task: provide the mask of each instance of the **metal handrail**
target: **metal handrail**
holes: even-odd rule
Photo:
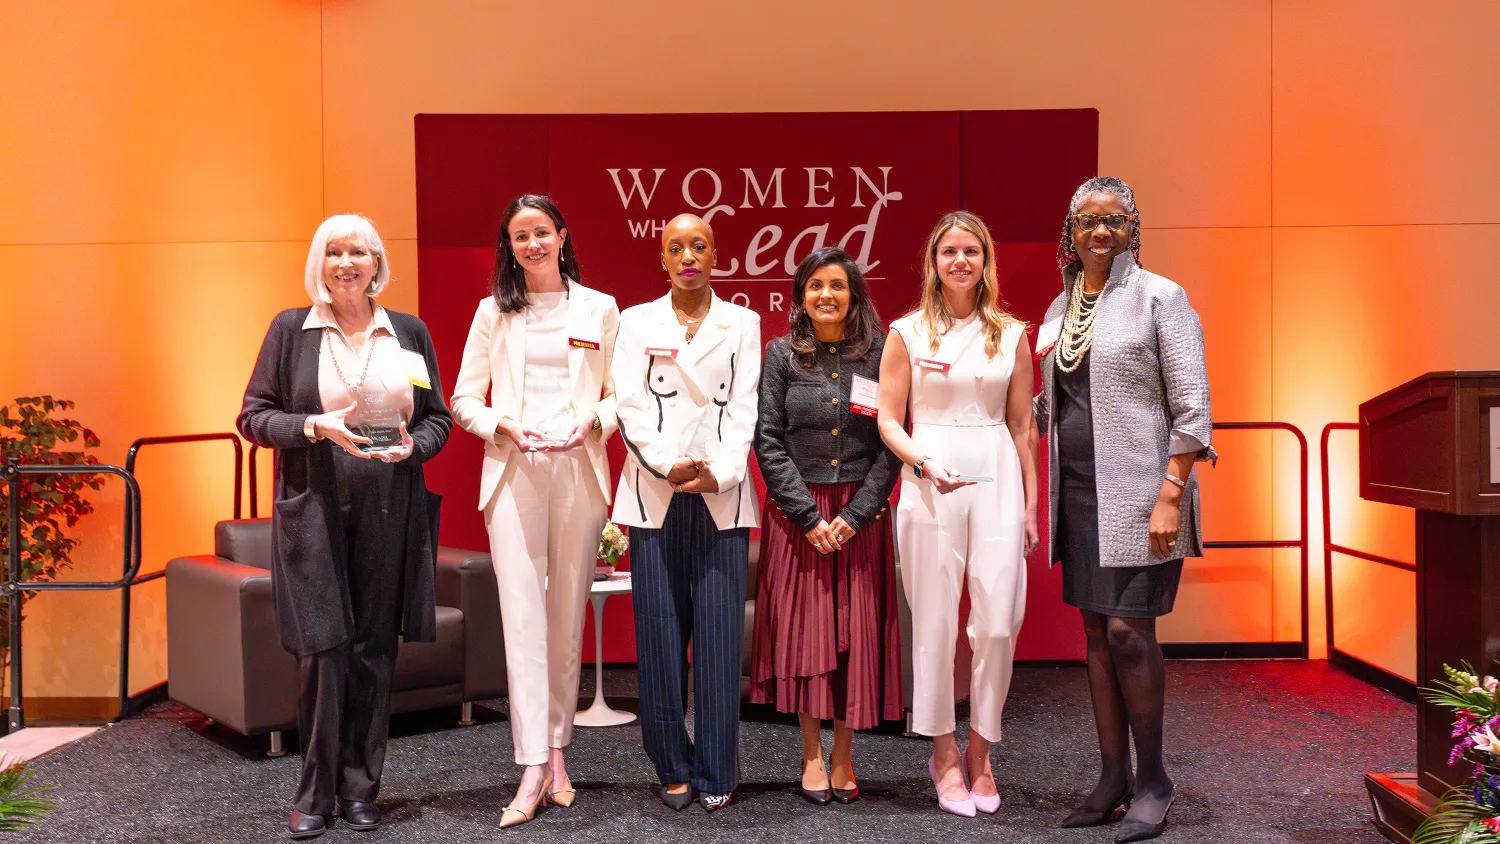
[[[243,447],[238,435],[230,432],[215,432],[215,433],[144,437],[133,442],[127,453],[125,471],[134,476],[136,462],[140,451],[144,446],[220,441],[230,441],[233,447],[235,461],[233,495],[233,513],[236,520],[240,519],[242,514],[242,494],[244,467]],[[123,606],[122,610],[128,619],[129,599],[129,586],[145,583],[163,577],[166,571],[162,570],[138,577],[124,587],[122,595]],[[140,532],[142,527],[138,524],[135,529]]]
[[[8,725],[10,733],[25,727],[22,688],[22,633],[21,600],[23,592],[58,591],[104,591],[126,587],[137,575],[141,562],[141,543],[138,528],[140,516],[140,491],[136,479],[125,469],[111,465],[89,464],[55,465],[46,464],[23,465],[11,458],[1,470],[8,486],[7,518],[8,561],[5,580],[0,583],[0,591],[8,600],[11,691]],[[124,516],[122,577],[114,581],[21,581],[21,559],[19,537],[19,503],[22,475],[42,475],[46,474],[112,474],[121,477],[126,485],[126,507]],[[121,718],[128,709],[128,638],[122,638],[119,685]]]
[[[1334,630],[1334,603],[1332,583],[1333,555],[1337,553],[1412,572],[1416,571],[1416,564],[1347,547],[1333,542],[1331,534],[1332,527],[1329,470],[1329,441],[1331,433],[1336,430],[1359,430],[1359,424],[1334,422],[1325,426],[1321,434],[1320,452],[1324,561],[1325,634],[1328,648],[1332,651],[1335,645]]]
[[[1291,432],[1298,440],[1300,461],[1300,538],[1292,540],[1250,540],[1203,542],[1204,548],[1232,549],[1281,548],[1300,548],[1300,595],[1301,659],[1308,659],[1310,654],[1309,591],[1309,451],[1307,439],[1299,428],[1289,423],[1281,422],[1219,422],[1212,425],[1214,430],[1281,430]]]
[[[256,460],[258,452],[261,448],[258,444],[251,443],[248,454],[248,493],[250,501],[250,519],[258,518],[258,472]]]

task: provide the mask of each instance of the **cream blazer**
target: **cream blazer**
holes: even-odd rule
[[[522,418],[526,333],[524,313],[502,314],[492,296],[479,302],[468,336],[451,405],[457,423],[486,442],[478,507],[483,511],[496,493],[506,464],[519,449],[509,437],[495,432],[501,417]],[[610,370],[621,315],[613,297],[569,281],[567,303],[568,360],[573,404],[578,413],[593,411],[603,427],[586,438],[584,446],[607,504],[611,499],[610,473],[605,443],[617,428],[614,398]]]
[[[691,344],[685,342],[668,296],[627,309],[621,316],[619,338],[612,364],[619,428],[627,446],[626,462],[621,474],[612,517],[617,524],[660,529],[674,492],[666,477],[673,463],[687,451],[702,423],[706,455],[720,491],[702,495],[720,530],[759,525],[755,488],[748,476],[749,455],[758,413],[758,384],[761,366],[760,318],[755,312],[713,296],[710,308]]]

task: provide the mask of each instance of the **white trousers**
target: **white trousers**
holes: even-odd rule
[[[940,495],[929,480],[916,478],[909,467],[904,467],[896,517],[898,551],[902,568],[902,585],[911,611],[913,683],[912,731],[932,737],[956,731],[954,669],[960,600],[966,582],[971,602],[966,632],[973,652],[970,697],[971,728],[990,742],[1000,741],[1002,714],[1011,679],[1015,644],[1024,617],[1026,572],[1023,554],[1025,502],[1018,456],[1006,426],[959,427],[914,425],[913,437],[924,452],[938,456],[957,446],[966,452],[961,469],[953,465],[960,461],[939,459],[945,470],[990,476],[994,479]]]
[[[570,744],[579,688],[580,651],[584,614],[607,507],[586,453],[581,449],[556,453],[534,452],[515,455],[509,463],[485,515],[497,581],[507,663],[508,693],[516,763],[527,766],[547,763],[549,747],[564,747]]]

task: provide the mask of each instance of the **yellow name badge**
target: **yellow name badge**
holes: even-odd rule
[[[403,349],[401,353],[401,364],[409,383],[416,387],[432,390],[425,358],[417,352]]]

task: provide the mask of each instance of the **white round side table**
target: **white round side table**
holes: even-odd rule
[[[614,710],[607,705],[603,692],[602,659],[602,625],[604,604],[610,596],[630,593],[633,587],[629,571],[613,573],[608,579],[592,581],[590,592],[590,601],[593,608],[595,635],[595,697],[589,709],[577,711],[573,724],[577,726],[592,727],[618,726],[634,722],[637,718],[633,713]]]

